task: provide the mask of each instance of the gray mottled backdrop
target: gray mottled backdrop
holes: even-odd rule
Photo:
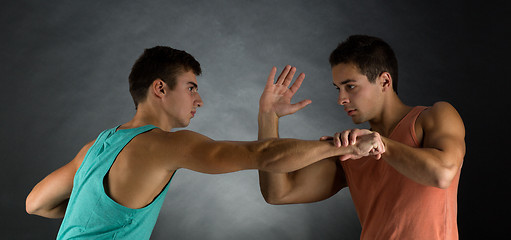
[[[295,100],[310,98],[314,102],[304,110],[281,120],[281,137],[312,139],[354,126],[336,103],[336,91],[332,86],[328,56],[338,43],[351,34],[376,35],[388,41],[394,48],[400,63],[400,96],[408,105],[429,105],[439,100],[450,101],[459,111],[467,127],[467,152],[459,189],[459,226],[461,239],[471,239],[477,232],[496,236],[504,230],[497,219],[510,213],[503,198],[511,183],[505,173],[509,166],[506,148],[499,144],[509,132],[505,127],[508,123],[498,121],[509,107],[509,81],[509,47],[503,37],[511,32],[504,24],[509,8],[501,3],[470,4],[464,1],[351,1],[344,0],[298,1],[61,1],[3,1],[1,11],[0,65],[1,77],[1,161],[0,234],[2,239],[51,239],[56,235],[60,222],[27,215],[24,210],[25,197],[34,185],[52,171],[69,161],[86,142],[95,138],[100,131],[128,121],[135,113],[128,90],[127,79],[131,66],[144,49],[157,45],[166,45],[185,50],[195,56],[202,65],[204,74],[199,78],[200,91],[205,103],[188,128],[218,140],[255,140],[257,136],[257,120],[258,100],[271,66],[277,66],[280,71],[287,63],[293,65],[308,76]],[[259,191],[257,171],[249,171],[220,175],[208,175],[180,169],[173,180],[153,235],[154,239],[358,239],[360,227],[348,190],[344,189],[326,201],[305,205],[272,206],[265,203]]]

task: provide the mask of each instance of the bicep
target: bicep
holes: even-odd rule
[[[423,148],[432,148],[437,150],[442,159],[443,162],[448,165],[453,165],[460,166],[465,154],[465,130],[463,122],[456,110],[449,103],[436,103],[433,107],[432,111],[425,117],[423,127],[424,125],[424,133]]]

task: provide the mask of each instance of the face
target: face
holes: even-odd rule
[[[359,124],[374,119],[377,115],[377,110],[382,104],[382,97],[381,88],[379,87],[378,80],[374,83],[370,83],[367,76],[363,75],[354,64],[348,63],[343,63],[336,65],[332,68],[333,80],[333,84],[339,91],[338,104],[344,106],[344,109],[351,118],[354,123]]]
[[[203,105],[202,100],[198,92],[198,85],[196,75],[191,71],[190,71],[179,74],[176,78],[176,84],[173,90],[167,89],[167,93],[163,100],[169,121],[172,127],[185,127],[189,125],[191,119],[196,114],[197,108]]]

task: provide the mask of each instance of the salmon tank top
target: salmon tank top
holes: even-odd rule
[[[342,163],[348,185],[362,228],[361,239],[425,239],[429,240],[436,239],[458,239],[457,216],[457,192],[461,167],[447,190],[420,184],[404,176],[387,163],[384,158],[377,160],[371,157],[365,157],[355,160],[347,160]],[[421,106],[416,106],[399,122],[389,137],[391,139],[415,148],[420,147],[416,138],[415,123],[418,117],[427,107]]]

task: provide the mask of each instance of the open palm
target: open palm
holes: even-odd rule
[[[277,69],[273,67],[267,80],[266,85],[260,99],[259,110],[262,113],[275,113],[279,117],[280,117],[294,113],[311,103],[311,100],[307,99],[291,105],[291,100],[293,96],[299,89],[305,77],[305,74],[301,73],[292,85],[288,88],[297,69],[288,65],[284,69],[274,84],[275,76]]]

